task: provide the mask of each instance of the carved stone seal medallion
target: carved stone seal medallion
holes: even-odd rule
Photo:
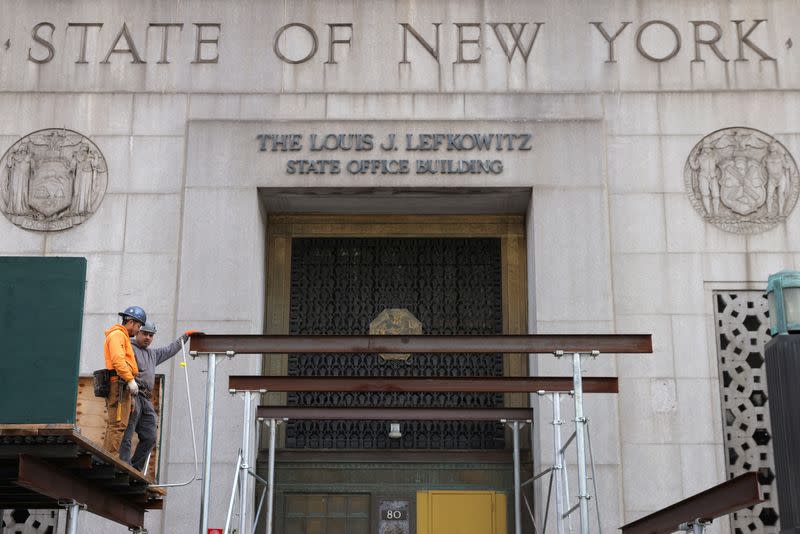
[[[380,312],[370,324],[369,334],[374,335],[421,335],[423,332],[422,323],[408,310],[404,308],[387,308]],[[402,354],[385,354],[381,353],[379,356],[385,360],[396,360],[407,361],[412,355],[408,353]]]
[[[784,221],[796,204],[800,190],[797,164],[786,148],[772,136],[755,129],[736,127],[718,130],[704,137],[691,151],[684,166],[684,179],[686,191],[694,208],[707,221],[726,231],[741,234],[751,234],[765,231]]]
[[[74,131],[63,129],[45,129],[27,135],[13,144],[0,160],[0,209],[10,221],[23,228],[41,231],[55,231],[70,228],[88,219],[98,208],[104,196],[107,185],[107,167],[105,159],[95,144],[86,137]]]

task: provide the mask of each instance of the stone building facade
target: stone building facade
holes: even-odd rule
[[[88,270],[81,367],[85,374],[100,366],[104,330],[127,304],[141,304],[158,324],[162,341],[190,327],[212,333],[288,332],[288,316],[270,306],[270,291],[286,286],[287,270],[269,269],[306,224],[330,237],[360,235],[352,226],[375,224],[372,236],[421,237],[438,224],[441,236],[517,236],[516,263],[502,267],[522,281],[503,294],[504,303],[520,299],[514,325],[503,324],[504,332],[653,333],[654,355],[606,357],[586,364],[587,374],[620,376],[620,395],[592,398],[588,406],[605,528],[612,529],[725,479],[737,469],[761,469],[769,492],[769,438],[740,428],[769,431],[758,355],[765,329],[761,293],[769,273],[800,266],[797,157],[800,153],[800,73],[797,47],[800,7],[792,0],[640,1],[301,1],[63,2],[4,0],[0,6],[0,91],[2,167],[0,255],[87,256]],[[194,470],[186,398],[177,364],[169,365],[161,479],[185,480]],[[241,400],[228,396],[221,378],[214,458],[215,487],[228,488],[239,443]],[[171,491],[164,511],[148,514],[149,532],[192,532],[199,516],[199,484]],[[286,371],[286,366],[241,356],[222,364],[222,375]],[[775,532],[774,512],[758,510],[714,529],[747,528]],[[532,374],[569,374],[569,368],[548,356],[531,356],[525,367]],[[546,406],[542,406],[534,456],[546,464],[550,455]],[[213,494],[211,524],[222,526],[228,489]],[[203,396],[203,363],[189,364],[195,401]],[[87,532],[115,531],[101,520],[85,519]],[[500,223],[516,229],[486,234]]]

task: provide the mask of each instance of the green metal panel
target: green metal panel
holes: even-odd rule
[[[86,259],[78,257],[61,258],[39,257],[0,257],[0,323],[5,334],[0,359],[0,423],[29,424],[75,423],[86,268]]]

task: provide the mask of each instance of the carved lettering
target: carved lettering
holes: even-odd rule
[[[258,134],[256,137],[259,142],[259,151],[265,151],[269,150],[274,151],[297,151],[302,149],[302,134]]]
[[[721,61],[725,62],[729,61],[722,53],[719,49],[716,44],[722,38],[722,30],[719,24],[712,21],[705,20],[703,21],[690,21],[694,27],[695,58],[691,62],[704,62],[701,56],[700,49],[701,44],[709,46],[714,53]],[[702,39],[700,35],[700,28],[703,26],[709,26],[715,31],[714,36],[710,39]]]
[[[659,20],[651,20],[640,26],[636,34],[635,40],[637,49],[641,55],[649,60],[656,62],[664,62],[669,60],[677,55],[681,48],[681,37],[677,28],[673,25],[665,21]],[[668,28],[672,33],[675,39],[675,43],[672,50],[664,56],[660,57],[653,56],[644,49],[642,42],[642,37],[645,29],[657,24]]]
[[[196,64],[209,63],[218,63],[219,59],[219,42],[221,35],[221,23],[193,23],[196,28],[195,50],[194,59],[192,63]],[[205,57],[202,53],[204,44],[214,45],[214,53],[213,57]],[[206,28],[217,28],[217,35],[213,38],[205,38],[203,30]]]
[[[442,23],[433,23],[435,30],[435,48],[427,41],[412,27],[406,23],[399,23],[403,29],[403,60],[399,63],[410,63],[407,58],[407,34],[410,33],[428,52],[439,64],[439,53],[440,49],[439,28]]]
[[[318,47],[318,39],[316,34],[310,26],[302,23],[290,23],[283,26],[276,32],[274,40],[273,47],[275,54],[283,61],[290,64],[298,64],[303,63],[311,59],[316,54]],[[295,60],[288,58],[280,49],[280,40],[286,30],[293,27],[297,27],[306,31],[312,39],[312,45],[309,51],[305,57]]]
[[[106,64],[110,63],[110,58],[112,54],[124,54],[126,53],[131,55],[131,64],[142,64],[147,63],[141,59],[126,23],[123,23],[122,27],[115,38],[104,59],[101,63]],[[117,46],[122,38],[124,38],[127,46],[127,48],[117,48]]]
[[[381,141],[373,133],[361,132],[357,133],[313,132],[307,133],[260,133],[255,136],[259,152],[289,155],[289,152],[308,151],[310,155],[286,161],[285,172],[290,175],[329,175],[347,173],[354,175],[429,174],[503,174],[503,159],[492,159],[492,152],[518,151],[531,151],[533,135],[529,133],[444,132],[408,133],[388,132]],[[394,152],[401,150],[418,154],[423,158],[435,158],[440,152],[451,152],[446,157],[460,159],[408,159],[402,155],[392,157],[387,154],[378,155],[373,152]],[[340,154],[349,153],[357,159],[343,160],[334,158]]]
[[[457,58],[454,64],[469,64],[480,63],[481,59],[480,45],[481,39],[481,23],[454,23],[457,29]],[[477,49],[476,56],[469,59],[464,59],[464,45],[476,45]],[[464,38],[463,31],[464,27],[477,29],[477,37],[470,39]]]
[[[339,174],[341,171],[341,162],[338,160],[288,160],[286,168],[287,174]]]
[[[40,22],[33,27],[32,34],[33,40],[43,46],[47,51],[47,55],[42,58],[37,58],[33,56],[31,47],[28,51],[28,60],[38,64],[42,64],[50,62],[55,57],[55,48],[51,42],[47,40],[39,34],[39,30],[44,27],[49,28],[50,30],[50,38],[51,40],[55,30],[55,26],[51,23],[47,22]]]
[[[603,26],[603,22],[590,22],[590,24],[596,27],[608,44],[608,50],[609,54],[606,63],[612,63],[616,62],[614,51],[614,42],[626,27],[631,24],[631,21],[623,21],[618,29],[612,37]]]
[[[347,44],[350,48],[353,35],[353,23],[329,23],[329,36],[328,59],[325,64],[336,64],[337,62],[334,56],[334,45],[339,44]],[[335,28],[350,28],[350,36],[346,39],[335,39]]]
[[[103,23],[67,23],[68,30],[71,27],[82,28],[80,41],[78,58],[75,63],[78,64],[87,64],[88,62],[86,57],[87,47],[87,36],[89,27],[94,27],[99,29],[103,27]]]
[[[511,62],[518,49],[526,64],[541,27],[545,23],[539,22],[534,23],[534,28],[533,33],[527,46],[523,46],[522,35],[528,23],[522,23],[489,23],[489,26],[492,28],[497,39],[508,59],[509,64]],[[501,34],[499,30],[499,26],[506,26],[514,43],[510,47],[505,39]]]
[[[183,27],[183,23],[150,23],[148,27],[159,28],[163,28],[162,36],[161,55],[157,64],[169,64],[168,53],[169,32],[170,28],[176,27],[181,31]]]
[[[775,61],[774,57],[770,56],[762,49],[753,43],[749,38],[752,33],[762,22],[766,22],[768,19],[754,19],[754,23],[747,31],[743,33],[742,28],[742,24],[745,20],[733,20],[736,26],[738,45],[738,57],[735,61],[749,61],[744,56],[744,46],[747,46],[758,54],[762,61],[770,60],[771,61]]]
[[[124,19],[119,27],[115,21],[110,26],[120,29],[108,43],[102,30],[108,22],[66,22],[66,41],[70,47],[76,39],[78,48],[74,64],[86,64],[96,61],[107,65],[114,54],[130,55],[130,64],[144,64],[155,61],[158,65],[170,65],[173,59],[183,56],[193,64],[216,64],[220,61],[221,22],[192,22],[195,29],[194,46],[180,35],[189,22],[146,22],[145,39],[154,38],[157,43],[140,52],[130,27]],[[545,22],[521,21],[517,22],[452,22],[453,30],[445,36],[445,57],[454,59],[453,64],[479,64],[484,62],[484,54],[488,52],[487,60],[503,62],[496,52],[495,38],[510,66],[518,54],[523,64],[527,64]],[[703,63],[712,52],[720,62],[727,63],[732,59],[741,62],[757,57],[761,61],[777,61],[761,43],[754,43],[754,33],[768,19],[730,20],[736,31],[737,54],[726,48],[723,26],[719,21],[710,20],[690,20],[694,49],[690,63]],[[360,41],[352,22],[327,22],[319,25],[328,27],[327,50],[323,65],[335,65],[363,43],[367,50],[359,50],[357,67],[364,67],[363,61],[379,61],[383,52],[378,47],[386,42],[383,34],[371,32]],[[635,48],[643,58],[656,63],[669,61],[681,53],[683,36],[674,23],[659,19],[644,20],[640,23],[633,36]],[[302,22],[290,22],[278,28],[274,35],[273,50],[277,58],[290,65],[304,64],[315,57],[320,45],[317,30]],[[416,29],[411,23],[400,22],[402,54],[399,64],[410,64],[409,47],[414,48],[418,58],[426,53],[440,65],[442,56],[440,28],[444,22],[418,22]],[[37,64],[47,64],[55,59],[60,42],[56,37],[57,24],[43,21],[34,25],[31,31],[32,42],[27,52],[27,60]],[[606,28],[604,21],[589,21],[607,44],[605,63],[617,63],[617,42],[632,21],[620,21],[615,28]],[[97,30],[92,36],[92,43],[100,42],[99,50],[89,50],[89,29]],[[187,50],[181,52],[175,48],[185,41]],[[72,28],[77,28],[78,35],[68,35]],[[491,27],[494,37],[484,35]],[[410,34],[416,44],[408,44]],[[787,48],[792,47],[790,38],[786,43]],[[432,25],[432,32],[426,27]],[[764,73],[751,73],[760,76]]]
[[[324,135],[310,134],[309,139],[309,151],[315,151],[350,150],[365,151],[372,150],[374,146],[374,138],[373,134],[328,134]]]
[[[392,160],[351,160],[347,162],[346,167],[347,171],[351,174],[408,174],[410,170],[409,160]]]

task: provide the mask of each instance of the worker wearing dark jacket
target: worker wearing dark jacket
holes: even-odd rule
[[[155,367],[171,358],[181,350],[182,344],[188,340],[193,331],[188,331],[167,346],[151,349],[150,345],[156,332],[156,325],[151,322],[146,322],[135,336],[130,339],[138,368],[135,380],[138,387],[138,395],[135,396],[127,427],[124,433],[118,454],[122,460],[128,462],[135,468],[143,471],[149,454],[155,444],[157,436],[157,417],[152,401],[152,396],[155,380]],[[131,458],[131,442],[135,431],[139,441],[135,451]]]

